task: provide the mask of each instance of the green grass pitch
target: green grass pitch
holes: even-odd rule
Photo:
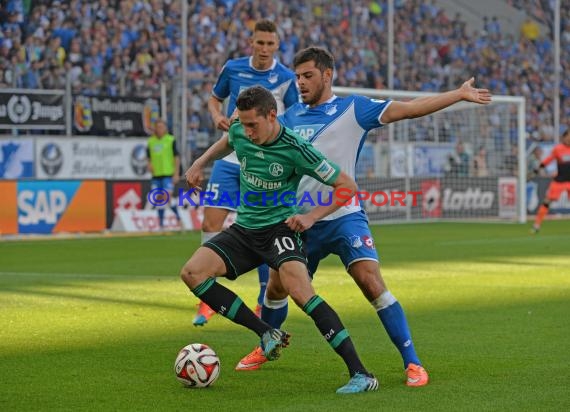
[[[376,244],[381,255],[384,278],[405,309],[419,355],[430,373],[431,383],[424,388],[406,388],[401,360],[380,324],[379,319],[334,256],[323,261],[314,282],[315,288],[338,312],[347,327],[366,366],[380,378],[379,392],[340,396],[334,391],[349,380],[344,365],[319,334],[310,319],[291,303],[289,319],[283,327],[292,334],[291,346],[283,351],[282,358],[257,372],[235,372],[234,365],[258,343],[255,334],[217,315],[203,329],[191,326],[197,301],[178,278],[179,269],[199,244],[199,233],[138,237],[118,237],[0,242],[0,411],[60,410],[85,411],[363,411],[381,410],[502,411],[570,410],[570,392],[567,379],[570,360],[570,221],[547,221],[538,237],[528,235],[528,225],[447,223],[408,225],[385,225],[374,227]],[[173,364],[179,348],[195,341],[213,346],[221,360],[221,376],[210,389],[185,389],[174,377]],[[223,281],[253,307],[257,291],[257,274],[250,273],[233,282]]]

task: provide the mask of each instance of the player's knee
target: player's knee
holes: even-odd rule
[[[267,285],[266,291],[265,294],[266,298],[272,300],[280,300],[285,299],[288,295],[287,291],[284,289],[282,285],[277,283],[270,280]]]
[[[350,273],[353,278],[363,293],[370,302],[375,299],[388,289],[387,288],[382,278],[377,262],[373,261],[360,261],[351,266]]]
[[[545,200],[544,198],[543,205],[544,207],[549,208],[552,201],[551,199],[547,198]]]
[[[279,274],[276,270],[270,268],[269,273],[269,277],[267,285],[265,295],[267,299],[274,300],[281,300],[287,298],[288,294],[281,282]]]
[[[223,226],[223,221],[219,222],[214,219],[207,219],[205,217],[202,223],[202,231],[205,232],[219,232],[222,230]]]
[[[206,273],[202,273],[198,269],[194,261],[192,259],[186,263],[181,269],[180,276],[183,282],[191,289],[193,289],[203,282],[208,277]]]

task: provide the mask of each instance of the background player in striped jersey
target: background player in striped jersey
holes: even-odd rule
[[[274,56],[279,46],[279,38],[275,24],[268,20],[261,20],[256,23],[250,42],[253,54],[249,56],[228,60],[224,66],[213,89],[213,93],[208,102],[208,107],[216,127],[224,132],[228,130],[230,123],[229,118],[234,111],[236,99],[242,90],[255,85],[260,85],[271,91],[276,99],[279,113],[299,100],[294,73],[276,60]],[[225,220],[230,211],[236,211],[237,193],[239,189],[239,165],[234,153],[215,162],[206,191],[212,194],[212,206],[204,207],[204,219],[202,225],[202,242],[207,241],[221,231]],[[262,265],[258,270],[260,288],[256,312],[259,317],[269,273],[267,265]],[[215,312],[201,302],[198,308],[198,312],[193,322],[197,326],[203,326]],[[223,103],[227,98],[228,104],[224,115]],[[226,197],[227,201],[221,198],[222,193]]]
[[[237,99],[239,121],[232,123],[227,134],[206,151],[185,174],[190,187],[200,187],[204,167],[207,162],[234,149],[240,163],[240,190],[243,197],[238,207],[236,222],[200,247],[183,267],[181,277],[194,294],[223,316],[250,329],[259,335],[264,356],[271,360],[278,356],[280,348],[288,345],[288,333],[272,327],[260,319],[231,291],[213,280],[220,275],[232,280],[266,262],[275,270],[279,283],[306,314],[311,317],[324,338],[346,364],[350,377],[349,382],[338,389],[336,393],[346,394],[377,390],[379,381],[365,369],[359,358],[349,335],[335,311],[320,297],[316,295],[308,276],[304,246],[300,233],[308,229],[317,221],[340,207],[341,199],[336,192],[342,190],[353,197],[356,191],[356,182],[336,165],[330,162],[309,143],[277,121],[277,104],[270,91],[258,85],[242,92]],[[302,175],[307,175],[335,189],[331,203],[314,208],[306,214],[298,214],[295,206],[280,200],[285,195],[296,192]],[[270,191],[262,187],[274,187]]]
[[[395,121],[427,115],[463,100],[484,104],[491,102],[491,96],[487,89],[477,89],[472,86],[474,79],[470,79],[458,89],[433,96],[420,98],[408,102],[384,101],[357,95],[338,97],[332,93],[334,58],[328,51],[317,47],[311,47],[298,52],[294,59],[294,66],[303,103],[295,104],[280,117],[282,123],[310,141],[315,147],[336,163],[351,176],[355,177],[355,166],[363,143],[369,131]],[[388,289],[380,273],[378,256],[366,216],[360,206],[352,203],[348,206],[343,207],[314,225],[306,234],[309,274],[314,275],[320,260],[332,253],[340,257],[348,272],[353,278],[375,310],[390,338],[401,354],[406,372],[408,386],[422,386],[428,383],[428,375],[417,356],[403,309]],[[287,315],[287,295],[272,272],[261,317],[274,327],[280,327]],[[257,348],[238,363],[235,370],[256,370],[264,362],[263,355]],[[310,192],[313,199],[317,198],[316,193],[328,190],[313,179],[304,177],[300,184],[298,193]]]
[[[565,190],[570,198],[570,127],[567,127],[561,137],[561,142],[554,147],[550,155],[548,156],[539,164],[539,170],[534,171],[537,175],[540,170],[544,168],[553,161],[556,160],[557,164],[557,174],[550,183],[546,194],[542,204],[539,208],[532,228],[530,233],[536,233],[540,230],[543,219],[548,214],[551,202],[558,200]]]

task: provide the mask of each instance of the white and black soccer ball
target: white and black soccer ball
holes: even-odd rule
[[[213,384],[219,376],[220,372],[220,361],[215,351],[205,344],[195,343],[186,346],[180,350],[176,359],[174,367],[177,379],[187,387],[198,388],[204,388]]]

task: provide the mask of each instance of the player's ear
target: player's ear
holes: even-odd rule
[[[332,83],[333,74],[333,70],[329,68],[326,68],[323,73],[323,77],[331,83]]]

